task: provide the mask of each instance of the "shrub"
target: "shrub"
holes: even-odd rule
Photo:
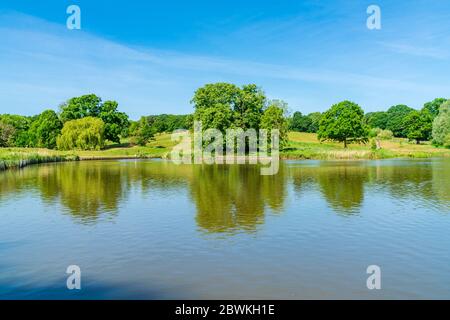
[[[383,129],[377,128],[371,128],[369,131],[369,138],[373,138],[377,137],[382,130]]]
[[[444,140],[443,146],[447,148],[450,148],[450,133],[448,134],[447,134]]]
[[[148,119],[145,117],[141,117],[140,121],[134,122],[132,123],[130,127],[130,142],[133,144],[137,144],[143,146],[145,146],[148,142],[154,138],[154,128],[150,126]]]
[[[371,150],[377,150],[377,146],[376,139],[372,138],[371,141]]]
[[[377,138],[384,140],[389,140],[393,138],[393,132],[391,130],[385,129],[387,130],[380,130],[377,135]]]

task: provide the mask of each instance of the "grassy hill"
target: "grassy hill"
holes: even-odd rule
[[[312,133],[289,132],[289,146],[282,153],[283,158],[294,159],[376,159],[402,157],[415,157],[419,158],[434,157],[450,156],[450,150],[448,149],[434,147],[430,143],[418,145],[410,142],[406,139],[400,138],[396,138],[389,140],[381,140],[381,149],[375,151],[371,149],[370,143],[366,144],[349,144],[347,149],[343,149],[343,143],[327,142],[320,143],[317,138],[317,134]]]

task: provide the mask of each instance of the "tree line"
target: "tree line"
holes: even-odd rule
[[[436,145],[450,147],[450,121],[449,117],[450,109],[450,100],[443,98],[437,98],[432,101],[425,103],[421,110],[416,110],[403,104],[392,106],[386,111],[371,112],[364,114],[350,102],[346,101],[340,103],[344,106],[341,111],[337,106],[333,106],[335,110],[334,114],[329,113],[330,110],[325,113],[321,113],[317,112],[304,115],[300,112],[295,112],[289,122],[289,129],[293,131],[319,133],[319,135],[325,138],[329,136],[337,138],[332,140],[345,141],[336,137],[342,135],[346,136],[350,140],[356,140],[365,141],[369,138],[374,137],[385,139],[395,137],[402,138],[406,138],[417,143],[431,140]],[[335,126],[331,127],[330,120],[334,117],[344,123],[346,119],[361,120],[352,124],[348,123],[346,127],[351,128],[351,132],[345,132],[344,127],[346,124],[342,123],[338,124],[333,122]],[[350,114],[339,114],[345,110]],[[349,113],[352,108],[354,113]],[[365,127],[367,131],[361,130]],[[322,122],[322,129],[319,128]]]
[[[47,110],[38,115],[32,116],[25,116],[9,114],[0,115],[0,147],[29,147],[68,150],[78,149],[83,150],[97,150],[102,149],[107,141],[114,143],[120,143],[121,139],[128,138],[132,144],[144,145],[150,141],[156,133],[166,132],[181,128],[189,129],[188,115],[159,115],[142,117],[137,121],[130,120],[127,114],[118,110],[118,103],[114,101],[104,101],[93,93],[70,99],[59,106],[59,111]]]
[[[38,115],[31,117],[7,114],[0,115],[0,147],[33,147],[66,150],[95,150],[102,149],[106,142],[119,143],[126,137],[131,144],[146,145],[157,133],[172,132],[177,129],[192,129],[194,121],[201,121],[203,130],[214,128],[225,132],[227,128],[255,129],[280,130],[280,146],[286,146],[288,141],[287,134],[289,130],[293,131],[317,133],[320,141],[329,140],[342,142],[345,148],[351,142],[367,142],[369,138],[386,139],[394,137],[406,138],[418,142],[432,140],[435,145],[450,147],[450,99],[438,98],[426,103],[421,110],[416,110],[405,105],[395,105],[384,111],[364,113],[363,109],[352,101],[343,101],[334,105],[324,113],[316,112],[305,115],[297,111],[290,116],[287,103],[281,100],[269,100],[262,89],[254,84],[239,86],[228,83],[211,83],[197,89],[191,101],[194,107],[194,113],[183,115],[172,115],[168,114],[144,116],[137,121],[131,121],[126,113],[119,111],[119,104],[113,100],[104,101],[94,94],[90,94],[72,98],[59,106],[58,112],[47,110]]]

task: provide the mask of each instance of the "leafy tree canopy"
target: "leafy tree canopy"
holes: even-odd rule
[[[405,122],[405,118],[409,113],[415,110],[405,105],[396,105],[388,109],[387,114],[388,120],[386,126],[387,129],[391,130],[396,137],[406,137],[407,133],[406,129],[404,126]]]
[[[411,140],[415,140],[418,144],[422,141],[429,140],[431,138],[433,117],[431,113],[426,108],[421,111],[417,111],[415,110],[411,112],[405,117],[403,125],[406,131],[407,138]]]
[[[347,143],[352,141],[363,142],[367,142],[368,138],[368,130],[364,122],[364,113],[360,106],[350,101],[344,101],[332,106],[328,111],[324,113],[321,119],[318,133],[318,137],[321,141],[326,140],[332,140],[342,142],[344,143],[344,147],[347,147]]]
[[[445,103],[448,100],[444,98],[437,98],[432,101],[425,103],[423,109],[425,109],[429,111],[433,117],[434,118],[439,114],[439,110],[441,105]]]
[[[144,146],[152,139],[153,139],[155,131],[154,132],[154,127],[151,126],[148,118],[146,117],[140,117],[142,118],[138,121],[134,122],[133,121],[130,127],[130,134],[132,137],[131,139],[132,143]]]
[[[190,121],[190,115],[182,115],[164,114],[159,115],[152,115],[147,117],[149,123],[153,129],[154,133],[172,132],[178,129],[189,129],[192,125]]]
[[[271,134],[271,130],[279,130],[279,138],[280,148],[284,148],[287,144],[288,140],[288,125],[287,120],[285,116],[285,110],[277,104],[271,104],[265,110],[261,118],[261,123],[260,125],[261,129],[265,129],[268,130],[268,138]]]
[[[192,100],[195,108],[194,119],[202,121],[203,129],[214,128],[222,130],[232,127],[238,127],[244,129],[252,128],[258,130],[264,106],[266,102],[266,98],[263,92],[254,84],[246,85],[240,88],[235,85],[226,83],[216,83],[212,84],[208,84],[196,91]]]
[[[99,118],[102,119],[105,124],[104,138],[108,140],[116,143],[120,143],[120,137],[123,132],[127,130],[129,123],[128,115],[123,112],[118,112],[118,103],[115,101],[106,101],[100,106]]]
[[[102,99],[94,94],[89,94],[78,97],[75,97],[70,99],[65,103],[60,106],[60,118],[63,123],[72,120],[80,119],[86,117],[98,117],[100,112]]]
[[[320,121],[322,117],[322,113],[318,112],[314,112],[307,115],[308,118],[311,119],[311,123],[309,127],[307,132],[314,133],[316,133],[319,129]]]
[[[57,137],[60,133],[62,128],[62,124],[57,115],[55,111],[51,110],[46,110],[38,116],[36,120],[31,124],[29,131],[29,136],[30,146],[53,149],[56,147],[56,143]]]
[[[254,84],[250,84],[248,85],[244,85],[240,91],[239,91],[237,104],[234,107],[234,125],[245,130],[251,128],[258,130],[261,119],[262,112],[266,102],[266,98],[264,92]],[[278,100],[272,103],[277,105],[282,108],[287,108],[287,104],[282,101]]]
[[[433,141],[436,145],[443,146],[450,148],[450,100],[446,101],[440,108],[439,115],[434,119],[432,133]]]
[[[10,124],[6,123],[2,120],[0,120],[0,147],[5,147],[12,146],[13,144],[13,138],[15,134],[16,131],[14,127]]]
[[[102,99],[94,94],[89,94],[69,99],[66,103],[60,106],[60,117],[62,122],[64,123],[68,121],[89,117],[96,117],[102,119],[105,125],[104,138],[110,141],[118,143],[120,142],[120,137],[122,133],[126,133],[129,123],[128,116],[124,113],[118,111],[118,103],[115,101],[106,101],[102,104]]]
[[[72,150],[76,149],[83,150],[99,150],[104,147],[104,123],[101,119],[92,117],[84,117],[86,118],[68,121],[64,125],[61,134],[57,139],[57,147],[61,150]]]
[[[12,135],[9,139],[9,146],[24,147],[29,147],[29,142],[28,129],[32,122],[36,117],[30,117],[18,115],[4,114],[0,116],[0,120],[5,124],[11,125],[14,129]],[[12,131],[7,131],[10,132]]]
[[[366,122],[370,128],[375,128],[386,129],[388,120],[388,116],[387,112],[380,111],[382,112],[375,112],[367,113],[365,117],[366,118]]]
[[[309,129],[312,123],[312,122],[311,118],[307,116],[303,116],[302,113],[297,111],[298,112],[294,112],[293,116],[290,123],[290,129],[294,131],[303,132],[308,132]]]

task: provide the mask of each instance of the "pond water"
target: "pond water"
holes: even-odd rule
[[[398,160],[375,161],[286,161],[281,164],[279,173],[274,176],[261,176],[258,167],[249,165],[219,166],[177,165],[164,161],[143,160],[133,161],[91,161],[40,165],[0,173],[0,298],[85,299],[97,298],[146,299],[317,299],[450,298],[450,159]],[[66,269],[69,265],[79,265],[82,273],[82,290],[68,290]],[[381,290],[367,290],[368,265],[378,265],[381,269]]]

